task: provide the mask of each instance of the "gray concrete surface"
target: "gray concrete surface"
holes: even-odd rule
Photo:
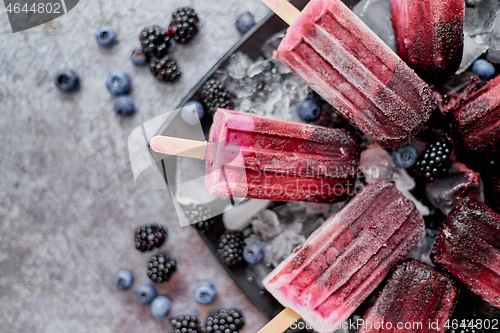
[[[166,332],[170,326],[167,320],[157,320],[150,315],[149,308],[137,305],[131,292],[118,292],[111,281],[118,268],[132,269],[137,281],[147,281],[145,266],[150,254],[142,254],[134,249],[132,237],[135,226],[156,220],[169,225],[170,237],[164,248],[179,259],[179,270],[170,281],[161,286],[161,290],[173,297],[173,314],[197,313],[204,317],[210,308],[198,306],[191,297],[194,282],[206,279],[214,282],[220,294],[213,307],[237,306],[244,311],[247,321],[244,332],[254,332],[266,322],[224,272],[192,228],[179,228],[168,191],[142,190],[135,185],[129,163],[127,140],[129,133],[143,122],[172,109],[212,66],[240,37],[234,26],[237,13],[250,10],[259,21],[269,10],[257,0],[204,1],[200,0],[164,1],[82,1],[69,13],[52,22],[12,35],[4,7],[0,6],[0,332]],[[152,77],[147,68],[133,67],[128,55],[138,44],[137,36],[144,26],[155,24],[167,25],[174,10],[185,5],[194,6],[201,20],[201,32],[190,45],[178,47],[174,53],[183,72],[180,82],[174,85],[161,84]],[[105,88],[106,75],[115,68],[130,72],[133,80],[133,96],[139,109],[134,117],[125,120],[114,115],[112,97]],[[61,67],[73,67],[81,76],[81,89],[72,95],[58,92],[52,82],[54,73]],[[108,23],[117,29],[119,43],[109,50],[98,48],[94,38],[95,28]]]

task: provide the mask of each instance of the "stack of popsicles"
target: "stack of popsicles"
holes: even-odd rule
[[[472,291],[494,306],[500,308],[500,215],[484,204],[470,199],[463,199],[448,215],[441,228],[431,253],[431,258],[435,264],[449,272],[465,284]]]
[[[421,237],[424,229],[424,221],[414,204],[395,188],[395,184],[383,181],[370,184],[359,193],[335,215],[331,217],[271,273],[262,281],[269,292],[285,306],[293,310],[314,327],[319,333],[331,333],[349,316],[378,285],[394,265],[406,255],[417,243]]]

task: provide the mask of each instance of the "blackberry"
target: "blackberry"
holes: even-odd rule
[[[448,330],[448,333],[483,333],[487,332],[483,329],[467,327],[465,328],[459,327],[461,328],[456,329],[452,329]]]
[[[230,108],[230,104],[231,100],[229,92],[225,88],[222,83],[216,80],[211,79],[204,85],[201,92],[201,96],[202,102],[210,115],[214,114],[218,108]]]
[[[158,58],[153,59],[150,64],[150,70],[153,75],[159,80],[163,82],[174,82],[179,79],[181,73],[174,59],[167,55],[160,59]]]
[[[170,38],[163,28],[156,26],[148,27],[144,28],[141,33],[139,38],[141,42],[142,47],[145,54],[150,57],[156,57],[161,58],[167,55],[171,45],[171,41]]]
[[[199,20],[197,15],[193,8],[187,7],[182,7],[172,14],[172,20],[170,24],[169,23],[168,33],[174,40],[176,42],[181,44],[185,44],[191,40],[198,31],[198,26]]]
[[[158,283],[168,281],[171,276],[176,270],[177,264],[175,259],[166,255],[160,252],[159,254],[152,256],[148,264],[148,268],[147,275],[153,282]]]
[[[214,314],[209,316],[206,321],[205,328],[206,333],[216,332],[233,333],[238,333],[240,329],[244,326],[244,317],[238,310],[234,309],[226,310],[228,309],[221,309]]]
[[[418,159],[415,165],[415,170],[418,176],[422,176],[426,178],[430,181],[434,181],[436,177],[437,178],[446,174],[452,164],[450,158],[452,148],[450,143],[446,141],[442,142],[438,141],[429,145],[427,148]]]
[[[202,231],[202,232],[206,232],[210,230],[215,222],[215,220],[211,218],[209,219],[195,223],[193,225],[196,229]]]
[[[170,333],[196,333],[201,332],[199,321],[197,317],[195,316],[190,316],[187,315],[183,316],[179,316],[171,320],[172,330],[171,328]]]
[[[229,232],[227,231],[219,238],[217,254],[228,266],[233,266],[239,263],[243,260],[242,253],[245,245],[243,241],[243,235],[239,232]]]
[[[168,238],[168,233],[166,227],[160,225],[154,224],[147,224],[136,229],[135,234],[134,240],[136,249],[137,249],[143,252],[151,250],[156,247],[159,248],[164,242]]]

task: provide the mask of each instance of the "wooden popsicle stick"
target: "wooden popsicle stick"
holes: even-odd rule
[[[282,333],[288,329],[294,322],[302,317],[290,308],[286,308],[282,311],[267,324],[260,330],[259,329],[258,333]]]
[[[265,4],[277,15],[285,21],[290,26],[297,18],[300,13],[300,11],[289,2],[286,0],[260,0]]]
[[[207,148],[207,142],[164,136],[159,135],[152,138],[150,142],[150,148],[155,152],[163,154],[173,155],[194,158],[199,159],[206,160],[210,159],[208,154],[206,152]]]

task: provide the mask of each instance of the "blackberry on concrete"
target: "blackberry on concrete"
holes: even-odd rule
[[[450,158],[452,149],[451,144],[447,141],[442,142],[438,141],[429,145],[425,151],[421,155],[418,159],[415,165],[415,170],[418,175],[426,178],[430,181],[434,181],[436,177],[437,178],[442,176],[446,174],[450,168],[452,164]]]
[[[150,63],[150,70],[153,75],[159,80],[163,82],[168,82],[172,83],[178,80],[181,74],[181,73],[174,59],[167,55],[162,58],[154,58]]]
[[[199,20],[197,15],[193,8],[189,7],[182,7],[172,14],[172,20],[169,26],[168,31],[169,35],[173,38],[176,43],[185,44],[191,40],[198,31],[198,26]]]
[[[210,230],[215,222],[216,221],[212,218],[206,220],[194,223],[193,226],[198,230],[204,232],[206,232]]]
[[[208,333],[220,332],[229,333],[237,333],[241,330],[244,325],[244,318],[242,314],[238,310],[234,309],[221,309],[214,314],[209,316],[206,321],[205,328],[205,332]]]
[[[176,270],[177,264],[175,259],[166,255],[162,253],[158,253],[160,254],[153,255],[150,260],[147,267],[148,267],[147,275],[153,282],[158,283],[164,282],[168,280]]]
[[[166,227],[156,224],[148,224],[137,228],[135,232],[134,240],[136,248],[142,252],[148,251],[154,248],[159,248],[164,242],[168,238],[168,233]]]
[[[216,80],[211,79],[202,87],[201,96],[202,103],[210,115],[214,114],[218,108],[230,108],[231,100],[230,94],[225,88],[222,83]]]
[[[171,39],[162,27],[156,26],[147,27],[143,29],[140,35],[140,39],[143,51],[147,56],[161,58],[167,55],[171,45]]]
[[[172,330],[171,328],[170,333],[196,333],[201,332],[199,321],[197,317],[195,316],[191,316],[186,315],[182,316],[179,316],[171,320]]]

